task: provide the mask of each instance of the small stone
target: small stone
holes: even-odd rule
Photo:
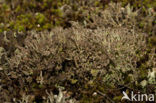
[[[40,24],[38,24],[37,27],[40,27]]]
[[[97,92],[95,92],[91,95],[96,96],[97,96]]]

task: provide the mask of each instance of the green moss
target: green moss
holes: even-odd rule
[[[41,84],[37,86],[41,89],[46,87],[45,86]]]
[[[0,29],[0,33],[1,33],[5,30],[2,29]]]
[[[16,24],[14,27],[15,30],[21,31],[25,31],[25,27],[19,24]]]
[[[145,24],[142,22],[140,24],[139,22],[139,27],[142,28],[143,28]]]
[[[100,6],[101,3],[98,1],[96,1],[94,5],[96,6]]]
[[[35,17],[37,23],[41,25],[43,25],[46,21],[46,16],[45,18],[44,14],[40,13],[37,13]]]
[[[19,4],[15,10],[15,12],[20,12],[22,8],[21,7]]]
[[[45,23],[47,24],[43,25],[43,29],[51,29],[52,27],[53,26],[49,23]]]
[[[1,9],[3,9],[5,11],[9,11],[10,10],[10,6],[6,4],[3,4]]]
[[[124,96],[120,95],[119,96],[115,96],[113,99],[114,101],[119,102],[120,102],[122,97]]]

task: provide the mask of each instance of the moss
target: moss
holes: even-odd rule
[[[134,8],[138,8],[143,7],[149,8],[153,7],[156,8],[156,1],[154,0],[142,0],[144,1],[140,0],[120,0],[118,1],[123,3],[123,5],[127,5],[129,2],[132,6],[133,5]]]
[[[101,3],[98,1],[97,1],[93,4],[96,6],[100,6]]]
[[[43,29],[51,29],[52,27],[53,26],[49,23],[45,23],[47,24],[43,25]]]
[[[44,14],[40,13],[37,13],[35,17],[37,25],[38,24],[43,25],[46,21],[46,16],[45,18]]]
[[[143,28],[145,24],[142,22],[140,24],[139,22],[139,27],[142,28]]]

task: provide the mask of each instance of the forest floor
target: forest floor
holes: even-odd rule
[[[72,19],[50,29],[51,27],[44,28],[46,24],[42,24],[43,19],[41,14],[36,14],[41,16],[38,23],[37,28],[33,25],[27,25],[26,27],[20,24],[21,22],[17,25],[1,28],[0,41],[0,103],[118,103],[120,102],[127,103],[131,101],[125,100],[121,101],[123,95],[123,91],[129,95],[133,92],[137,94],[154,94],[156,100],[156,38],[156,13],[154,8],[149,8],[146,12],[142,13],[141,9],[135,9],[129,4],[124,7],[119,3],[109,3],[104,10],[93,7],[87,8],[83,13],[83,19],[79,21]],[[20,30],[16,30],[16,28],[20,28]],[[8,29],[12,28],[12,30]]]

